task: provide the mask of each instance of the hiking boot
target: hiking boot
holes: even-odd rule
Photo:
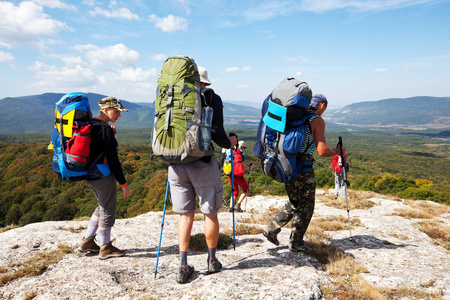
[[[222,267],[222,265],[217,258],[213,258],[215,259],[208,259],[207,264],[208,262],[208,270],[207,272],[211,274],[214,273],[216,273],[220,271]]]
[[[100,247],[96,244],[95,240],[95,236],[87,238],[83,238],[81,243],[77,249],[77,252],[80,253],[89,253],[89,252],[93,253],[97,253],[100,251]]]
[[[305,253],[310,251],[311,250],[310,247],[307,246],[304,242],[299,244],[297,243],[290,243],[289,246],[289,250],[292,252],[303,252]]]
[[[191,275],[194,273],[194,267],[190,266],[186,266],[188,267],[186,268],[180,266],[178,272],[176,276],[176,281],[181,284],[186,283]]]
[[[270,242],[278,246],[279,245],[279,241],[277,239],[277,233],[271,232],[273,231],[268,231],[265,230],[264,229],[263,234],[267,239]]]
[[[233,212],[233,208],[229,208],[228,212],[232,213]]]
[[[237,205],[236,203],[235,210],[235,211],[239,212],[243,212],[243,209],[242,211],[241,206],[239,202]]]
[[[103,244],[100,248],[99,258],[102,259],[107,259],[113,257],[120,257],[125,255],[126,254],[126,250],[121,250],[117,248],[112,245],[112,242],[109,243],[104,245]]]

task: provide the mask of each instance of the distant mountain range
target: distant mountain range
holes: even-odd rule
[[[324,119],[337,125],[376,128],[390,127],[411,128],[418,127],[442,129],[445,128],[450,128],[450,97],[435,97],[419,96],[421,97],[401,98],[393,98],[376,101],[354,103],[324,115]]]
[[[51,132],[55,113],[54,110],[55,104],[65,93],[44,93],[46,94],[17,97],[11,97],[0,99],[0,134],[41,133]],[[122,103],[129,111],[122,113],[121,117],[117,123],[118,127],[127,129],[136,128],[147,128],[153,126],[154,116],[154,108],[153,103],[135,103],[120,99]],[[258,122],[260,117],[260,109],[224,102],[224,114],[225,124],[229,126],[240,126],[247,125],[252,126]],[[107,96],[93,93],[87,93],[93,116],[98,116],[98,101]]]
[[[380,127],[399,126],[408,127],[417,126],[431,128],[450,128],[450,97],[411,97],[413,98],[399,99],[395,98],[376,101],[355,103],[340,109],[327,112],[323,116],[327,123],[327,128],[346,127]],[[65,94],[61,93],[46,93],[44,94],[0,99],[0,134],[41,133],[46,133],[51,131],[53,127],[54,111],[54,104]],[[224,120],[226,126],[235,127],[256,127],[260,118],[260,109],[255,105],[239,105],[237,101],[224,102]],[[152,126],[154,117],[154,104],[129,102],[125,100],[121,100],[129,112],[123,113],[117,124],[120,128],[143,128]],[[98,114],[98,101],[106,95],[87,93],[94,117]]]

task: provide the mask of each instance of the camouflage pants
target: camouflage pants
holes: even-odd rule
[[[294,181],[285,184],[285,187],[289,200],[285,205],[267,225],[268,230],[276,233],[280,232],[282,227],[286,225],[292,218],[292,229],[290,237],[290,244],[303,244],[303,237],[311,220],[313,214],[315,203],[315,191],[316,183],[314,171],[310,171],[312,172],[299,174]]]

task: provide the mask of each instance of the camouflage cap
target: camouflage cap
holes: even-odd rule
[[[100,100],[98,104],[100,108],[100,110],[110,108],[114,108],[120,111],[128,111],[121,103],[119,99],[109,96],[111,97],[102,98],[104,99]]]

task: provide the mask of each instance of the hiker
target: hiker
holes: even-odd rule
[[[340,187],[344,187],[345,181],[344,174],[342,170],[345,165],[345,155],[341,156],[339,155],[335,155],[334,157],[333,155],[332,166],[332,170],[334,171],[335,179],[335,190],[334,199],[337,199],[339,195]]]
[[[306,173],[299,172],[296,178],[292,181],[285,183],[285,187],[289,200],[285,205],[268,224],[263,234],[272,244],[279,245],[277,235],[286,224],[293,218],[291,231],[289,248],[292,252],[305,252],[309,251],[309,247],[304,243],[303,238],[313,214],[315,202],[315,191],[316,183],[314,170]],[[305,138],[302,149],[310,145],[305,152],[303,159],[313,161],[313,154],[316,150],[319,156],[324,157],[331,157],[335,155],[341,154],[341,148],[330,149],[327,145],[325,139],[325,123],[321,116],[325,112],[328,102],[325,96],[317,94],[312,97],[308,112],[309,110],[315,113],[309,118],[310,126],[306,126]],[[346,152],[342,146],[342,154]]]
[[[177,283],[186,283],[189,278],[194,272],[194,267],[188,265],[187,258],[189,245],[194,218],[195,202],[196,195],[198,196],[200,209],[205,217],[204,231],[208,248],[207,269],[208,273],[220,272],[222,265],[216,257],[216,252],[219,235],[219,223],[217,214],[222,205],[223,197],[223,186],[219,163],[213,152],[212,144],[210,144],[210,151],[198,160],[188,163],[174,164],[170,164],[169,169],[169,177],[172,206],[172,210],[180,214],[178,229],[179,250],[180,256],[180,263],[176,279]],[[211,84],[208,75],[207,70],[202,67],[198,66],[198,70],[200,75],[200,85],[206,99],[212,100],[213,113],[212,126],[212,140],[221,147],[228,148],[236,146],[237,142],[237,137],[228,137],[223,126],[223,105],[220,96],[214,93],[213,89],[205,88]]]
[[[239,187],[243,190],[235,206],[234,210],[238,212],[243,212],[241,205],[247,195],[249,191],[249,186],[247,181],[244,176],[245,169],[251,169],[252,167],[251,165],[246,167],[244,166],[245,154],[243,151],[246,149],[245,141],[238,141],[238,148],[233,148],[233,170],[234,174],[233,179],[234,186],[232,182],[231,174],[228,175],[229,182],[232,187],[232,192],[233,194],[230,199],[230,205],[229,212],[233,212],[233,199],[237,199],[239,195]],[[236,134],[231,133],[228,135],[236,135],[236,138],[238,138]],[[228,152],[231,157],[231,150],[228,150]]]
[[[99,123],[103,126],[92,126],[90,160],[93,160],[104,151],[104,158],[100,160],[106,162],[110,171],[110,175],[97,179],[91,180],[84,180],[85,185],[91,189],[95,195],[98,201],[98,205],[92,215],[82,242],[78,248],[78,252],[85,253],[90,252],[99,253],[99,259],[105,259],[113,257],[119,257],[125,255],[126,251],[118,249],[112,245],[111,236],[111,229],[115,223],[117,202],[117,186],[116,181],[119,183],[123,191],[123,198],[130,196],[130,190],[128,186],[119,161],[117,150],[118,143],[115,138],[116,131],[115,126],[110,126],[109,122],[115,123],[120,117],[122,111],[129,111],[121,104],[120,100],[114,97],[106,97],[99,101],[100,115],[92,120],[92,124]],[[94,241],[98,229],[100,247]]]

